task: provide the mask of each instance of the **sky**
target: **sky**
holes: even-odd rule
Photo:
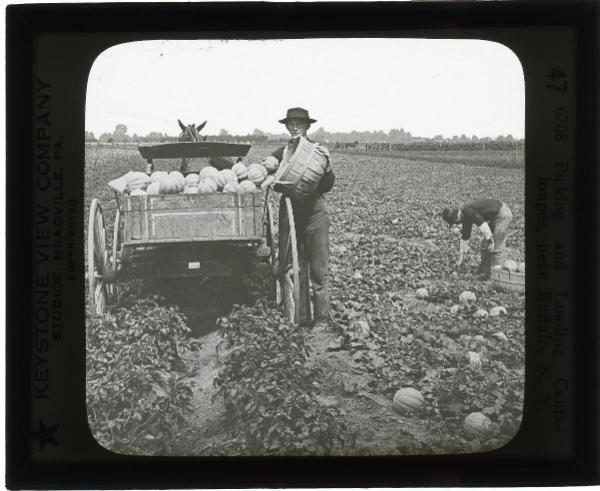
[[[88,81],[86,104],[86,130],[98,135],[112,132],[119,123],[126,124],[129,134],[144,135],[152,131],[174,135],[179,134],[178,118],[187,124],[208,121],[203,133],[213,135],[225,129],[231,134],[248,134],[257,129],[273,133],[285,133],[285,128],[279,122],[289,107],[304,107],[316,121],[310,131],[323,127],[330,132],[390,130],[403,128],[414,136],[457,135],[497,136],[510,134],[517,139],[524,136],[525,109],[523,72],[519,60],[511,50],[498,43],[474,40],[392,39],[337,39],[263,40],[173,40],[143,41],[118,45],[101,53],[93,64]]]

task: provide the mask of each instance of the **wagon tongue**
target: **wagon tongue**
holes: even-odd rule
[[[241,157],[246,156],[251,146],[250,144],[241,144],[218,142],[180,142],[178,143],[173,143],[154,145],[139,145],[138,149],[143,158],[149,161],[156,159],[170,159],[191,158],[214,157]]]

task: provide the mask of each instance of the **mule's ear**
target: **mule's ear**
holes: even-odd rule
[[[199,132],[203,129],[207,122],[208,121],[204,121],[203,123],[198,125],[197,127],[197,131]]]
[[[179,125],[182,130],[182,131],[186,131],[187,127],[182,123],[180,119],[178,119],[178,121]]]

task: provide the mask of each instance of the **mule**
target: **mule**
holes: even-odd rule
[[[200,131],[205,127],[207,121],[197,125],[194,124],[186,125],[180,120],[178,118],[178,123],[182,131],[178,138],[179,142],[196,142],[201,141]],[[189,168],[191,163],[194,159],[186,158],[182,158],[182,159],[179,171],[184,175],[189,173]],[[204,136],[204,141],[206,138]]]

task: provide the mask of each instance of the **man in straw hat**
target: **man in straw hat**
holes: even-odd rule
[[[331,166],[330,154],[326,148],[316,143],[317,151],[327,160],[324,172],[313,195],[301,201],[291,199],[299,246],[307,261],[313,289],[313,301],[314,327],[326,327],[329,316],[329,296],[327,275],[329,259],[329,239],[330,219],[323,195],[332,189],[335,179]],[[294,151],[294,143],[300,137],[307,138],[307,133],[312,123],[317,121],[309,116],[309,112],[305,109],[299,107],[288,109],[286,117],[278,121],[285,125],[292,138],[288,144],[278,149],[262,163],[273,173],[281,162],[287,159],[289,153]],[[306,324],[309,314],[301,304],[300,313],[300,324]],[[284,208],[283,197],[280,206],[280,218]],[[280,219],[280,227],[288,221]]]
[[[503,263],[508,229],[513,217],[511,211],[505,203],[494,199],[480,199],[465,204],[460,208],[445,208],[442,212],[442,217],[450,226],[457,225],[462,225],[462,231],[460,243],[458,265],[462,264],[465,254],[468,250],[468,245],[473,225],[477,225],[483,234],[484,240],[481,247],[492,253],[492,265],[499,265]]]

